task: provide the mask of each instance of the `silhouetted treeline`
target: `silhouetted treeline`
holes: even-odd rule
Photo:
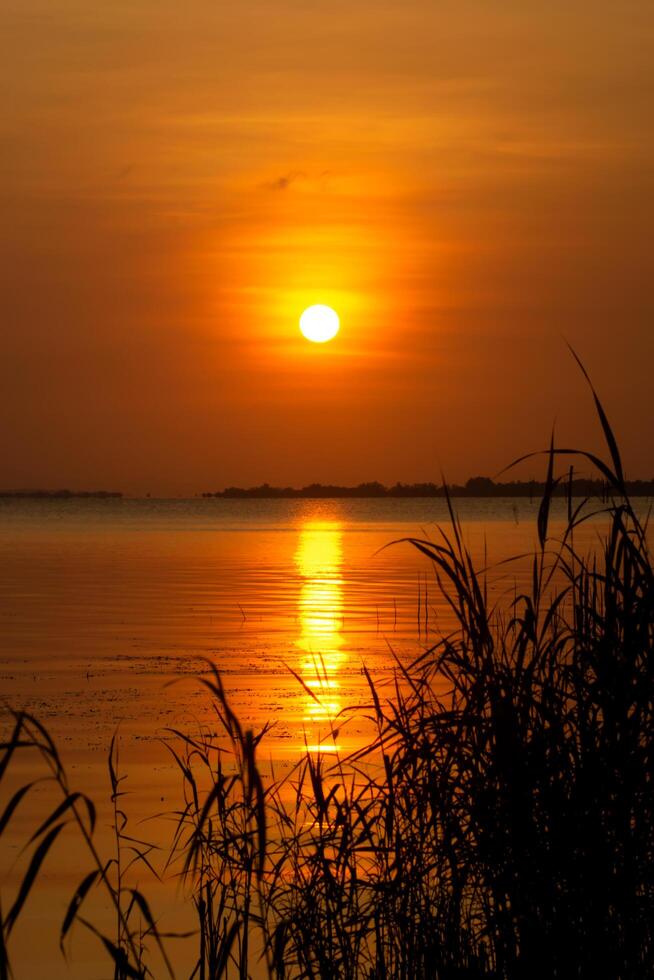
[[[445,487],[434,483],[398,484],[388,487],[378,482],[366,482],[353,487],[313,483],[301,488],[271,486],[266,483],[252,488],[229,487],[222,491],[202,493],[204,497],[261,499],[282,498],[382,498],[445,497]],[[469,479],[464,485],[448,485],[449,494],[454,497],[510,497],[539,498],[544,491],[545,483],[533,480],[527,481],[497,482],[488,477],[478,476]],[[606,498],[607,487],[604,481],[580,478],[563,480],[555,489],[554,494],[560,496],[589,497]],[[654,479],[629,481],[626,485],[627,492],[632,496],[654,496]]]
[[[58,490],[0,490],[0,498],[31,498],[44,499],[93,498],[120,498],[124,495],[120,492],[100,490],[94,491],[72,491],[68,489],[60,489]]]

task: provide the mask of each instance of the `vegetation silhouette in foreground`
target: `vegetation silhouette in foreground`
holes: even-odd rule
[[[605,538],[590,556],[575,546],[575,532],[589,516],[589,507],[569,499],[567,527],[556,542],[548,536],[550,502],[562,482],[555,474],[555,461],[574,452],[550,446],[529,590],[517,596],[508,609],[490,604],[483,571],[476,571],[452,507],[450,530],[438,529],[436,539],[409,539],[428,559],[459,624],[408,667],[399,664],[390,698],[367,674],[371,702],[364,709],[376,723],[377,738],[363,751],[344,759],[308,753],[287,777],[264,784],[255,759],[262,735],[242,730],[215,669],[199,677],[212,699],[221,734],[172,732],[171,750],[182,775],[183,790],[168,867],[183,876],[198,919],[196,980],[250,976],[255,959],[274,978],[423,978],[644,977],[654,974],[654,575],[643,522],[630,504],[617,445],[600,402],[592,391],[608,448],[608,460],[578,452],[610,488],[610,502],[592,512],[606,516]],[[0,781],[21,752],[39,750],[62,793],[62,802],[33,837],[31,862],[15,897],[3,915],[0,977],[8,977],[8,941],[46,857],[66,822],[76,823],[94,864],[75,893],[62,928],[62,945],[75,919],[97,932],[120,980],[153,976],[156,949],[165,943],[143,894],[126,888],[115,858],[104,864],[93,844],[93,802],[70,789],[55,746],[37,719],[17,711],[12,735],[1,745]],[[116,910],[116,936],[103,935],[82,914],[89,891],[105,887]],[[23,786],[0,814],[0,832],[4,832],[30,786]],[[150,862],[149,851],[143,842],[134,844],[136,860]],[[118,852],[123,846],[124,816],[116,815]],[[112,796],[119,800],[119,782],[112,762]]]

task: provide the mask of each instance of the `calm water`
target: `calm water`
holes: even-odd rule
[[[391,667],[390,644],[401,657],[415,655],[433,631],[450,625],[428,564],[406,543],[380,550],[397,538],[432,533],[435,523],[448,521],[441,501],[230,501],[200,500],[4,501],[0,504],[0,663],[5,696],[38,712],[77,751],[100,748],[120,720],[127,737],[154,738],[158,728],[195,709],[199,692],[190,685],[170,691],[164,683],[177,674],[197,672],[204,657],[217,663],[245,721],[256,725],[272,718],[277,722],[271,743],[274,753],[322,741],[322,725],[360,695],[362,663],[379,672]],[[532,546],[535,508],[527,501],[465,500],[459,508],[471,545],[482,556],[485,539],[491,561]],[[322,707],[311,701],[287,668],[326,695]],[[84,732],[83,746],[75,732]]]
[[[437,500],[232,501],[200,498],[191,500],[0,500],[0,676],[4,698],[38,713],[65,741],[71,754],[83,757],[105,747],[118,722],[126,739],[142,742],[157,738],[164,726],[203,718],[201,690],[190,683],[170,687],[167,681],[202,670],[202,657],[217,663],[243,721],[256,726],[275,721],[268,751],[285,756],[330,739],[330,722],[348,705],[359,703],[364,692],[361,665],[380,675],[392,668],[391,648],[399,657],[411,658],[453,624],[428,562],[406,543],[385,547],[403,537],[432,535],[449,521],[445,503]],[[456,503],[472,553],[490,566],[534,548],[537,504],[523,499],[460,499]],[[524,561],[490,571],[493,595],[510,594],[529,568]],[[355,722],[341,728],[341,747],[350,747],[363,737]],[[308,696],[288,668],[298,673],[321,698],[320,706]],[[564,502],[555,502],[554,524],[564,516]],[[599,532],[596,522],[584,531],[590,540]]]
[[[276,767],[290,766],[308,744],[313,751],[349,750],[367,738],[366,724],[356,716],[344,724],[342,711],[367,700],[363,663],[382,686],[392,675],[393,655],[410,660],[454,624],[427,561],[407,544],[385,545],[410,535],[434,535],[436,523],[448,524],[445,504],[434,500],[231,501],[197,500],[0,501],[0,677],[5,701],[36,713],[57,737],[73,781],[100,800],[106,795],[106,751],[112,734],[119,726],[122,757],[129,776],[130,812],[136,820],[178,805],[178,778],[160,741],[167,727],[186,728],[212,723],[210,704],[193,678],[207,657],[219,666],[234,706],[247,726],[274,725],[264,749]],[[456,501],[468,544],[481,563],[487,562],[492,597],[504,602],[529,572],[525,560],[492,569],[494,564],[534,548],[536,505],[522,499]],[[40,895],[31,900],[28,917],[16,934],[18,977],[68,976],[55,953],[57,924],[81,872],[69,848],[51,860]],[[89,978],[105,976],[96,949],[81,941],[72,975]],[[53,939],[47,954],[29,941],[35,926]],[[158,904],[178,921],[173,892],[169,888]],[[34,811],[26,810],[11,847],[38,813],[38,793]],[[584,532],[590,544],[601,525],[591,522]],[[557,502],[554,517],[564,518],[564,502]],[[311,697],[291,671],[317,696]],[[11,890],[12,872],[3,885]]]

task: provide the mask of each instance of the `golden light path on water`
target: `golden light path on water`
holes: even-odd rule
[[[308,521],[301,527],[295,561],[301,584],[298,601],[299,634],[296,644],[301,652],[300,665],[302,680],[314,697],[307,694],[304,717],[306,741],[310,751],[333,752],[338,749],[333,732],[333,726],[342,707],[340,692],[340,673],[347,660],[347,655],[343,648],[344,592],[343,565],[343,527],[339,521]]]

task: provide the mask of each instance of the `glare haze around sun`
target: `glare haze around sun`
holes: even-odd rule
[[[315,343],[324,343],[333,339],[339,331],[340,323],[338,315],[331,307],[320,304],[309,306],[300,316],[300,330],[305,338]]]

